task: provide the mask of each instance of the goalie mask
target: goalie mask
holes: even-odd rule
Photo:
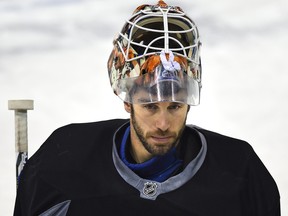
[[[164,1],[159,1],[157,5],[143,5],[138,7],[134,12],[132,16],[125,24],[118,36],[114,41],[114,47],[108,61],[108,71],[112,88],[115,94],[119,96],[123,101],[134,104],[136,103],[173,102],[178,102],[190,105],[198,105],[200,100],[201,78],[201,66],[199,49],[200,45],[199,36],[197,28],[193,21],[183,12],[181,8],[173,6],[168,6]]]

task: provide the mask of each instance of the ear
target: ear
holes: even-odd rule
[[[131,113],[131,104],[126,102],[124,102],[124,107],[126,111],[126,112]]]

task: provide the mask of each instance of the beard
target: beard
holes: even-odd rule
[[[180,139],[185,128],[187,115],[180,130],[177,134],[177,132],[163,131],[160,129],[154,132],[149,132],[145,135],[142,129],[138,123],[137,122],[134,111],[133,106],[131,106],[131,120],[132,126],[138,138],[141,142],[144,147],[150,154],[154,156],[158,156],[163,155],[170,151],[173,147],[176,147]],[[174,138],[171,142],[159,145],[150,143],[148,142],[147,137],[154,136],[170,136]]]

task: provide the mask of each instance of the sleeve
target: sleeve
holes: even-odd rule
[[[31,214],[31,213],[28,207],[31,202],[34,191],[33,184],[34,186],[36,182],[35,167],[32,162],[32,160],[28,161],[21,173],[21,175],[19,181],[19,185],[17,189],[17,193],[15,202],[14,211],[14,216],[24,216]]]
[[[248,188],[249,197],[252,204],[251,209],[254,212],[250,215],[257,216],[281,216],[280,209],[280,195],[276,183],[271,175],[253,149],[252,150],[249,160],[248,167],[249,184]]]
[[[46,209],[64,200],[65,199],[54,186],[49,183],[43,174],[43,164],[49,162],[52,168],[58,165],[53,162],[55,155],[56,150],[55,149],[59,148],[57,143],[59,139],[62,135],[62,130],[57,129],[49,137],[34,154],[30,157],[20,175],[19,184],[17,191],[15,203],[14,208],[14,216],[25,216],[38,215]],[[44,170],[45,175],[50,175],[49,170]]]
[[[14,214],[12,215],[16,216],[20,216],[24,214],[21,213],[21,207],[20,196],[18,195],[18,191],[17,189],[17,194],[15,203],[14,208]]]

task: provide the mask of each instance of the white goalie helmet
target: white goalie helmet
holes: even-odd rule
[[[181,8],[174,6],[168,6],[164,1],[159,1],[157,5],[144,5],[140,6],[136,9],[131,17],[125,24],[118,36],[114,41],[114,47],[108,61],[108,71],[111,85],[114,92],[117,95],[124,101],[132,104],[139,103],[146,103],[163,102],[167,101],[184,103],[190,105],[198,105],[200,101],[201,79],[200,43],[198,30],[194,22],[185,14]]]

